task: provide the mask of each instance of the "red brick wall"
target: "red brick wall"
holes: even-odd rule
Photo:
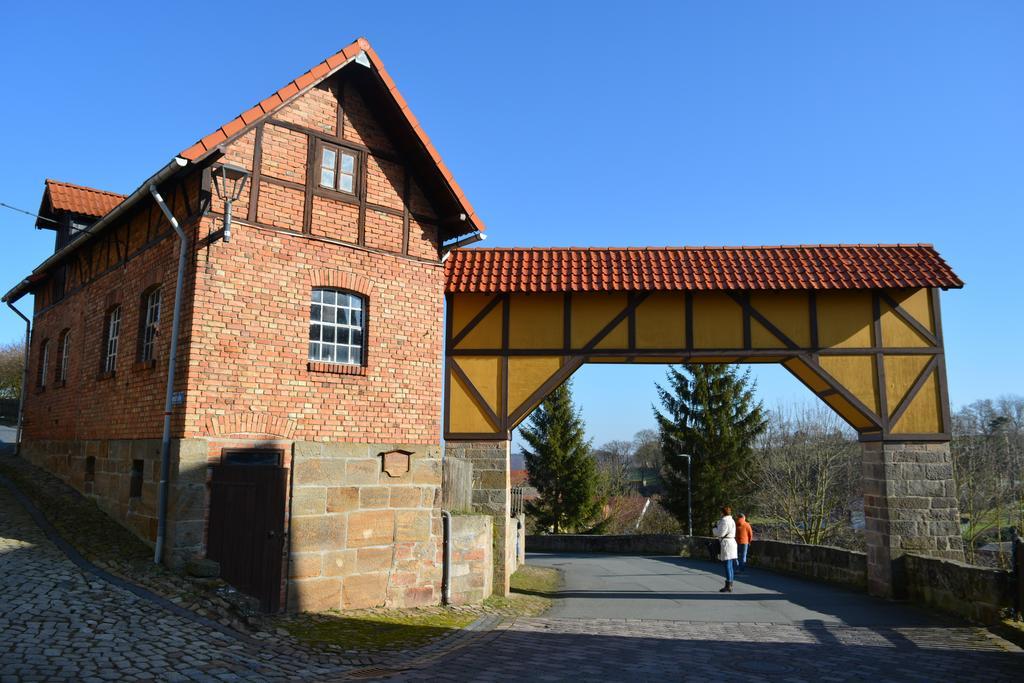
[[[162,431],[170,325],[177,266],[177,239],[166,236],[122,263],[35,315],[30,358],[30,385],[25,404],[25,439],[67,440],[160,438]],[[138,363],[140,316],[144,315],[142,293],[154,284],[162,287],[161,323],[157,337],[153,364]],[[121,305],[121,327],[116,369],[112,376],[101,376],[101,357],[107,311],[115,305]],[[192,310],[190,303],[191,277],[188,277],[182,308],[185,332],[179,343],[179,367],[177,387],[184,390],[188,363],[188,331]],[[63,387],[56,380],[59,355],[57,341],[63,329],[69,329],[71,336],[67,380]],[[46,389],[37,388],[40,343],[47,338],[52,341]]]

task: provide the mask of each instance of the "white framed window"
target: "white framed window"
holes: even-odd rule
[[[355,194],[356,153],[345,149],[325,145],[321,148],[319,185],[323,187],[349,194]]]
[[[139,357],[141,361],[151,361],[154,357],[155,344],[161,313],[161,288],[157,287],[143,297],[142,326],[140,337]]]
[[[69,330],[65,330],[61,336],[58,349],[59,357],[57,381],[61,383],[65,383],[67,379],[69,361],[70,343],[71,336]]]
[[[115,371],[117,358],[119,337],[121,324],[121,307],[118,306],[110,310],[107,316],[103,350],[102,369],[103,373],[112,373]]]
[[[310,306],[309,346],[309,360],[315,362],[361,365],[364,359],[365,321],[365,300],[362,296],[348,292],[325,288],[313,288]]]
[[[40,387],[45,387],[47,382],[47,376],[49,365],[49,360],[50,342],[48,339],[43,341],[41,347],[39,373],[37,384]]]

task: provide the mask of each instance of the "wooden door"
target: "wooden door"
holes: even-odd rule
[[[264,611],[275,612],[280,609],[281,578],[287,471],[279,466],[236,464],[221,464],[213,467],[208,532],[207,557],[220,563],[222,578],[237,589],[260,600]]]

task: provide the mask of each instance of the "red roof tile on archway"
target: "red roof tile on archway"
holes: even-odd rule
[[[959,288],[964,285],[931,244],[898,244],[894,245],[815,245],[736,247],[585,248],[473,248],[454,251],[446,263],[447,293],[669,291],[756,290],[831,290],[924,287]]]

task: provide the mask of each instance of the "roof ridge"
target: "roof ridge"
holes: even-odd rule
[[[121,193],[77,184],[58,180],[51,178],[45,178],[45,185],[55,184],[80,190],[94,192],[124,199],[127,195]]]
[[[934,249],[934,243],[833,243],[827,244],[756,245],[716,246],[707,245],[697,246],[690,245],[678,246],[629,246],[583,247],[579,246],[547,247],[474,247],[457,250],[455,254],[478,252],[529,252],[546,253],[569,252],[613,252],[688,251],[751,251],[805,249],[856,249],[879,248],[919,248]]]

